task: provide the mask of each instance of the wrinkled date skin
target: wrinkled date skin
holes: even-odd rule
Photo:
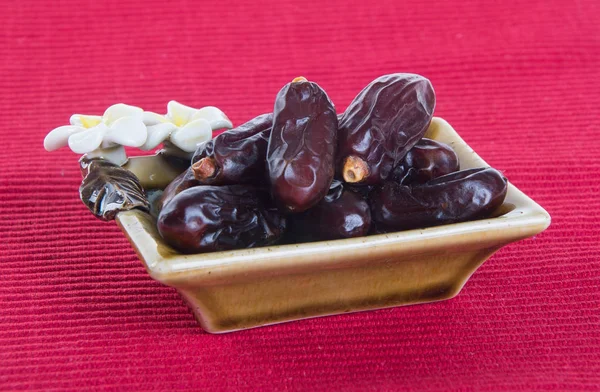
[[[338,155],[337,171],[349,183],[372,185],[382,184],[390,175],[392,171],[402,160],[406,154],[423,136],[432,118],[436,102],[433,88],[429,80],[419,75],[401,73],[382,76],[376,79],[363,89],[350,104],[340,119],[338,137]]]
[[[345,189],[340,181],[334,180],[327,195],[322,201],[312,208],[302,213],[290,216],[290,227],[297,239],[309,241],[320,240],[329,240],[364,236],[369,232],[371,221],[371,215],[368,203],[361,195]]]
[[[443,143],[431,139],[423,138],[411,149],[407,153],[402,163],[394,169],[393,175],[393,179],[403,185],[416,184],[423,184],[435,178],[455,172],[459,170],[459,163],[458,156],[451,147]]]
[[[200,185],[200,184],[195,178],[191,168],[189,168],[182,173],[171,182],[164,190],[158,202],[157,209],[159,211],[172,199],[178,194],[183,191],[189,188]]]
[[[317,84],[302,79],[288,84],[278,93],[275,101],[273,126],[268,146],[267,160],[272,193],[281,210],[290,213],[302,212],[315,205],[327,194],[334,175],[334,164],[338,121],[334,107],[328,96]]]
[[[407,186],[390,181],[372,192],[369,199],[371,207],[372,218],[379,232],[413,229],[485,218],[503,203],[507,190],[507,181],[498,170],[490,168],[480,168],[455,172],[435,179],[423,185]]]
[[[230,186],[197,186],[181,192],[165,205],[158,218],[158,230],[167,243],[183,253],[211,252],[268,245],[275,243],[283,234],[286,224],[285,219],[277,209],[269,205],[268,192],[249,186],[239,185]]]
[[[222,185],[252,183],[260,183],[266,181],[266,166],[265,162],[268,142],[273,121],[273,113],[261,115],[238,127],[222,133],[215,138],[200,145],[192,158],[192,169],[195,177],[201,184],[210,185]]]

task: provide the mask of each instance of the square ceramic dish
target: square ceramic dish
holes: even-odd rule
[[[277,246],[204,254],[181,255],[164,243],[157,231],[154,219],[146,213],[135,210],[119,213],[116,220],[131,243],[152,278],[166,285],[176,288],[187,301],[203,328],[210,333],[220,333],[313,317],[451,299],[457,295],[472,273],[495,252],[506,244],[532,236],[546,229],[550,223],[550,217],[546,211],[510,183],[506,199],[493,218],[430,228],[341,240]],[[461,169],[488,166],[459,136],[447,122],[435,117],[425,136],[451,145],[459,156]]]

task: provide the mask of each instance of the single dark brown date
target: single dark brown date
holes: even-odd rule
[[[451,147],[443,143],[423,137],[414,147],[409,150],[404,159],[393,171],[393,179],[403,185],[416,184],[423,184],[435,178],[449,174],[459,170],[459,164],[458,157]]]
[[[268,142],[273,121],[273,115],[271,113],[261,115],[236,128],[227,131],[200,145],[192,158],[192,169],[195,177],[201,184],[210,185],[221,185],[255,183],[263,182],[266,178],[266,165],[265,161]]]
[[[344,189],[344,185],[340,181],[334,180],[326,197],[315,206],[305,212],[290,216],[290,227],[296,239],[308,241],[321,240],[329,240],[364,236],[370,231],[371,217],[369,206],[365,199],[360,195],[351,191]]]
[[[158,218],[158,230],[167,243],[183,253],[211,252],[268,245],[275,243],[283,234],[286,224],[286,220],[275,207],[270,206],[268,192],[249,186],[239,185],[229,186],[198,186],[185,190],[177,195],[165,205]]]
[[[200,185],[199,181],[194,177],[194,174],[191,168],[189,168],[182,173],[171,182],[165,189],[158,202],[157,210],[160,212],[165,205],[178,194],[183,191],[192,187]]]
[[[429,80],[419,75],[401,73],[382,76],[376,79],[363,89],[350,104],[339,121],[337,170],[347,183],[371,185],[380,184],[387,180],[393,170],[402,160],[406,154],[423,136],[432,118],[435,106],[435,93]]]
[[[407,186],[390,181],[372,192],[369,199],[373,219],[379,231],[391,231],[421,228],[484,218],[488,216],[503,203],[507,190],[507,181],[498,170],[490,168],[480,168],[455,172],[435,179],[423,185]]]
[[[273,127],[268,144],[267,162],[273,196],[281,209],[289,213],[295,213],[304,211],[318,203],[327,193],[334,175],[334,164],[338,121],[334,107],[328,96],[318,85],[303,78],[298,78],[282,88],[275,100]]]

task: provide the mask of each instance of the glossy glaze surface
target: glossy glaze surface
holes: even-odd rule
[[[147,212],[151,209],[145,193],[137,177],[129,171],[108,160],[98,158],[90,159],[84,156],[80,160],[80,167],[83,177],[79,190],[81,200],[96,217],[105,220],[112,220],[120,212],[135,209],[140,209]]]
[[[172,181],[184,171],[179,163],[176,163],[172,160],[160,154],[156,155],[131,157],[123,167],[133,173],[139,180],[143,188],[147,190],[152,189],[163,189],[169,185]]]

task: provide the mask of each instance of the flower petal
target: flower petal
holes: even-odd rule
[[[146,127],[139,116],[134,117],[130,116],[120,118],[113,123],[110,128],[105,137],[105,142],[118,144],[133,147],[138,147],[142,145],[146,142],[148,132]]]
[[[213,106],[208,106],[199,109],[191,118],[192,121],[198,119],[203,119],[207,120],[210,124],[213,130],[222,129],[231,129],[233,126],[232,122],[228,118],[223,111]]]
[[[183,126],[191,121],[192,116],[197,112],[197,109],[192,108],[188,106],[181,104],[174,100],[167,103],[167,109],[168,112],[166,116],[169,120],[179,127]]]
[[[117,120],[124,117],[130,117],[141,116],[143,112],[143,109],[133,106],[127,105],[122,103],[118,103],[113,105],[106,109],[103,115],[103,119],[106,124],[110,126],[112,124]]]
[[[102,123],[97,126],[89,129],[84,129],[84,131],[72,134],[68,139],[68,144],[73,152],[82,154],[90,152],[98,148],[102,143],[104,136],[109,129]]]
[[[203,119],[199,119],[188,123],[184,126],[174,131],[171,135],[170,140],[174,145],[187,152],[195,152],[197,145],[212,138],[212,129],[209,122]]]
[[[76,133],[86,131],[86,129],[80,126],[68,125],[55,128],[55,129],[48,133],[44,140],[44,148],[48,151],[53,151],[60,148],[68,145],[68,140],[70,136]]]
[[[90,115],[75,114],[70,117],[70,124],[73,125],[81,126],[85,128],[90,128],[98,124],[102,121],[102,116]]]
[[[159,124],[147,126],[148,136],[146,141],[143,146],[140,147],[140,149],[145,150],[149,150],[155,148],[165,140],[168,140],[170,134],[178,128],[175,125],[169,122]]]
[[[144,111],[142,115],[142,120],[145,125],[149,126],[169,122],[166,117],[153,112]]]

